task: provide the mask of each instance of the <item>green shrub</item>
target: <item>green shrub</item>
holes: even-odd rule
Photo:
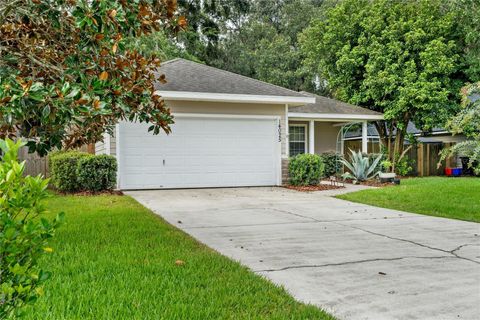
[[[304,186],[309,185],[317,185],[324,173],[325,166],[322,159],[319,155],[311,154],[300,154],[290,159],[289,166],[289,180],[292,185],[300,185]]]
[[[413,171],[413,167],[411,166],[414,166],[415,162],[414,160],[409,159],[409,157],[405,155],[402,159],[398,160],[396,160],[395,169],[396,173],[401,176],[406,176]]]
[[[393,165],[391,161],[387,159],[382,161],[381,161],[380,165],[381,167],[381,171],[384,172],[390,172],[391,169]]]
[[[77,170],[77,177],[79,185],[82,190],[94,191],[111,190],[116,186],[117,163],[115,157],[108,155],[95,155],[97,156],[85,157],[78,161]]]
[[[18,149],[25,144],[20,141],[15,143],[9,139],[0,141],[0,147],[3,152],[3,156],[0,165],[0,319],[9,318],[15,318],[21,315],[24,306],[35,302],[42,293],[42,283],[49,278],[50,274],[39,267],[37,261],[44,253],[53,251],[48,246],[48,242],[63,218],[63,214],[59,214],[52,222],[42,217],[46,212],[42,201],[48,197],[47,185],[49,181],[40,177],[24,176],[25,165],[17,161]]]
[[[67,192],[74,192],[80,190],[80,186],[78,182],[77,175],[77,168],[79,160],[88,157],[92,157],[92,155],[83,152],[73,151],[63,152],[61,151],[49,156],[50,172],[52,184],[60,191]]]
[[[325,165],[324,174],[327,177],[334,176],[341,171],[341,163],[338,161],[341,159],[341,155],[331,152],[321,153],[321,157]]]

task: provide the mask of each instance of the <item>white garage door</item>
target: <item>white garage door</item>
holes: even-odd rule
[[[121,189],[191,188],[200,187],[266,186],[278,184],[280,175],[280,164],[279,119],[272,117],[241,117],[186,115],[177,115],[170,135],[163,134],[155,135],[146,131],[149,125],[127,122],[119,124],[118,139],[119,165],[119,181]]]

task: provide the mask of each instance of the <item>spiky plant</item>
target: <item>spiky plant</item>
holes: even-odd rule
[[[370,164],[370,159],[366,156],[363,155],[360,151],[356,152],[350,149],[351,157],[350,161],[344,158],[339,160],[350,172],[346,172],[341,176],[345,179],[353,179],[355,184],[360,181],[364,181],[370,179],[374,177],[379,173],[375,170],[383,155],[380,155],[376,158]]]

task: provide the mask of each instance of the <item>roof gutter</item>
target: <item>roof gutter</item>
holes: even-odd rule
[[[195,92],[177,91],[163,91],[159,90],[154,92],[161,96],[166,100],[198,101],[222,102],[241,103],[277,104],[302,105],[311,103],[315,103],[315,98],[311,97],[283,96],[258,95],[238,94],[214,93]]]

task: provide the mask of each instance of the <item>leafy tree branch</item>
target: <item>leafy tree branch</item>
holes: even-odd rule
[[[83,1],[67,0],[18,0],[0,8],[0,32],[2,36],[0,44],[0,137],[22,137],[27,140],[30,151],[36,151],[42,155],[56,147],[72,148],[102,140],[104,131],[111,132],[119,120],[134,120],[153,123],[151,129],[156,135],[161,131],[170,132],[169,126],[173,121],[168,108],[155,92],[156,80],[165,81],[164,76],[156,74],[161,60],[153,54],[145,56],[127,44],[133,39],[160,32],[177,32],[186,26],[186,18],[177,15],[176,0],[147,0],[143,1],[107,0]]]

